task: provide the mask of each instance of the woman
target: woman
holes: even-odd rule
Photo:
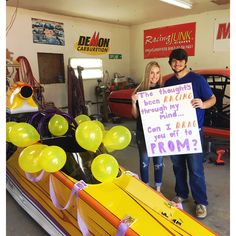
[[[132,95],[132,113],[133,117],[137,120],[136,129],[136,140],[138,148],[140,159],[140,172],[142,181],[148,185],[149,185],[149,169],[150,157],[148,157],[146,147],[143,129],[141,118],[139,110],[138,99],[137,92],[153,89],[159,88],[162,83],[162,80],[159,63],[152,61],[147,64],[145,71],[144,78],[139,85],[134,91]],[[158,156],[154,157],[153,156],[154,172],[155,186],[157,191],[160,192],[162,182],[163,168],[163,156]]]

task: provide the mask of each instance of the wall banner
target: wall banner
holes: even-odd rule
[[[215,19],[214,32],[214,47],[213,51],[217,52],[218,51],[230,51],[230,24],[229,19]]]
[[[109,43],[110,43],[110,39],[108,38],[100,37],[100,33],[98,32],[93,32],[95,33],[91,36],[87,36],[83,35],[80,36],[77,42],[75,42],[74,46],[76,50],[82,53],[90,55],[97,55],[106,54],[109,52],[110,48]]]
[[[144,59],[149,58],[161,58],[168,57],[170,53],[173,49],[179,48],[183,48],[187,51],[189,56],[194,56],[195,52],[195,38],[196,26],[196,22],[191,22],[193,23],[189,23],[177,25],[158,28],[146,30],[144,30]]]
[[[191,102],[193,98],[192,84],[190,83],[180,85],[167,87],[140,92],[138,94],[138,99],[145,139],[148,155],[149,157],[156,156],[161,156],[194,153],[198,153],[202,152],[202,148],[200,138],[196,113],[196,109],[192,107]]]
[[[33,43],[45,44],[58,45],[63,46],[65,45],[64,32],[64,28],[63,23],[59,22],[50,21],[41,19],[32,18],[32,27],[33,39]]]

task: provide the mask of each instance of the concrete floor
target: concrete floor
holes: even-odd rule
[[[208,210],[208,217],[201,222],[206,225],[222,236],[230,236],[230,158],[227,156],[224,157],[225,165],[218,166],[206,160],[204,164],[209,203]],[[48,235],[47,234],[15,201],[8,192],[6,198],[7,199],[6,208],[7,213],[6,218],[7,222],[6,229],[7,236],[25,236],[29,235],[40,236]],[[139,174],[139,160],[137,148],[133,139],[131,143],[125,150],[112,152],[112,155],[116,157],[120,165],[133,172]],[[175,196],[174,187],[175,181],[172,169],[172,164],[169,157],[165,157],[164,161],[165,165],[163,180],[162,191],[163,195],[169,199],[171,199]],[[183,206],[185,211],[194,216],[195,206],[191,197],[189,199]],[[127,126],[131,131],[135,129],[135,121],[123,121],[121,125]],[[153,185],[153,167],[151,161],[150,170],[150,176],[152,187]],[[106,130],[114,124],[106,123]]]

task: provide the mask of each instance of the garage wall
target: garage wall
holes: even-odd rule
[[[14,52],[14,58],[21,56],[25,56],[29,61],[31,65],[33,73],[36,79],[39,80],[38,64],[37,59],[37,52],[64,53],[65,76],[67,77],[67,71],[68,59],[71,57],[97,57],[103,60],[104,71],[108,70],[111,79],[116,72],[126,76],[131,77],[137,82],[141,81],[145,65],[152,59],[144,59],[143,52],[143,30],[192,22],[196,22],[195,56],[190,57],[188,65],[194,69],[201,69],[225,67],[230,65],[230,52],[213,52],[214,19],[217,18],[229,19],[230,10],[215,11],[172,19],[157,21],[130,27],[122,26],[77,18],[51,14],[22,9],[18,9],[17,16],[15,21],[6,38],[6,46],[10,51]],[[36,18],[60,22],[64,23],[65,41],[65,46],[59,46],[33,43],[32,36],[32,27],[31,18]],[[87,35],[92,36],[95,31],[100,33],[103,37],[110,38],[110,53],[115,53],[122,54],[122,60],[109,60],[108,54],[96,56],[91,56],[80,53],[74,49],[73,45],[78,39],[80,35]],[[67,78],[66,82],[58,84],[44,85],[45,91],[45,97],[47,101],[53,101],[57,107],[62,107],[67,106]],[[86,99],[96,103],[96,97],[94,91],[97,81],[95,80],[85,80],[84,85]],[[170,67],[167,62],[169,58],[161,58],[157,60],[161,66],[163,75],[171,73]],[[6,24],[8,25],[15,9],[11,7],[6,7]],[[96,113],[97,106],[95,104],[91,109],[91,113]]]
[[[141,81],[143,76],[145,66],[151,59],[144,59],[143,46],[143,30],[187,23],[196,22],[195,56],[189,57],[188,66],[194,69],[226,68],[225,67],[230,65],[230,51],[220,52],[213,52],[214,26],[214,22],[215,18],[220,18],[224,19],[229,20],[230,10],[221,10],[219,11],[213,11],[200,14],[177,18],[159,21],[157,21],[131,27],[130,34],[131,45],[130,47],[131,75],[139,81]],[[168,74],[172,72],[168,64],[168,58],[161,58],[157,59],[162,69],[162,75]]]
[[[17,15],[14,23],[6,38],[6,46],[10,51],[14,52],[14,56],[15,60],[19,56],[25,56],[29,61],[35,78],[39,81],[39,76],[37,56],[37,52],[58,53],[64,54],[65,77],[67,77],[67,71],[68,59],[71,57],[80,57],[87,58],[92,57],[101,58],[103,61],[103,69],[108,71],[111,79],[114,75],[117,72],[125,76],[130,76],[129,67],[130,69],[130,56],[129,39],[130,31],[129,27],[122,26],[77,18],[44,13],[36,11],[27,10],[19,8],[17,12]],[[65,42],[65,46],[61,46],[33,43],[32,30],[32,23],[31,18],[42,19],[52,21],[61,22],[64,24]],[[110,38],[110,50],[108,54],[92,56],[80,53],[74,49],[74,43],[78,41],[80,35],[88,36],[92,36],[95,31],[100,33],[100,37]],[[44,96],[45,94],[46,101],[53,101],[57,107],[62,107],[67,106],[67,78],[65,83],[50,84],[44,85],[45,91]],[[85,99],[96,103],[96,97],[94,91],[97,84],[97,79],[92,80],[84,80]],[[6,25],[9,24],[15,8],[7,7],[6,10]],[[122,59],[120,60],[109,59],[108,55],[109,53],[122,54]],[[91,113],[96,113],[97,105],[93,105]]]

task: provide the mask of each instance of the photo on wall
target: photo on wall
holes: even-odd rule
[[[64,36],[64,32],[63,23],[51,21],[44,20],[40,19],[32,18],[32,25],[33,41],[34,43],[45,44],[57,45],[64,46],[65,44]]]

